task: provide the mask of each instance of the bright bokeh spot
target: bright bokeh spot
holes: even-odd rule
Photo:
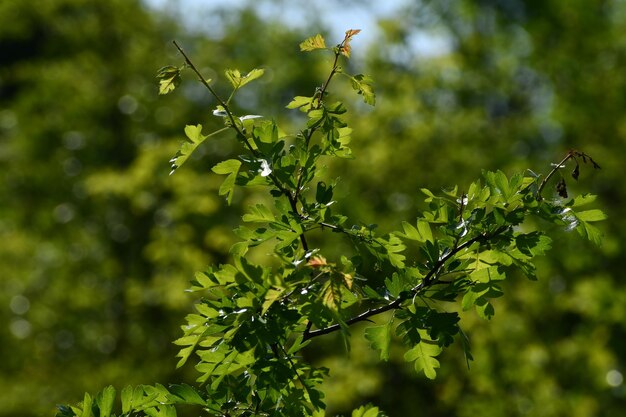
[[[623,381],[623,377],[622,373],[617,370],[613,369],[609,371],[608,371],[606,375],[606,380],[608,384],[612,387],[618,387],[622,385]]]

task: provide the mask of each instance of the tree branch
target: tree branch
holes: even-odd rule
[[[252,146],[249,142],[244,132],[237,124],[234,116],[227,103],[219,96],[202,75],[197,68],[176,41],[172,42],[184,58],[186,65],[192,69],[198,77],[201,83],[204,85],[223,108],[227,115],[231,123],[231,126],[235,131],[237,135],[243,142],[251,154],[256,158],[260,158],[261,156]],[[283,185],[273,173],[269,173],[268,177],[280,192],[287,197],[288,200],[293,211],[298,215],[297,202],[297,194],[293,194],[286,188]],[[305,236],[301,233],[300,240],[304,251],[308,253],[308,244]]]
[[[440,258],[434,266],[418,284],[409,291],[401,295],[390,303],[377,308],[370,309],[360,314],[345,321],[348,326],[359,322],[368,320],[369,318],[388,311],[400,308],[402,303],[406,300],[413,297],[425,289],[437,283],[436,275],[449,259],[461,251],[475,243],[487,241],[505,232],[510,227],[506,226],[502,226],[489,234],[482,234],[466,241],[462,244],[457,246],[444,256]],[[335,324],[325,328],[314,330],[310,330],[310,326],[303,332],[303,341],[304,341],[340,330],[340,324]]]

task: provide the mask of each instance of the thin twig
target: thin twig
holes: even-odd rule
[[[550,179],[559,169],[564,167],[567,161],[575,156],[575,151],[569,151],[562,161],[557,164],[553,168],[548,174],[542,181],[539,186],[537,192],[537,200],[542,200],[541,193],[545,187],[547,183]]]

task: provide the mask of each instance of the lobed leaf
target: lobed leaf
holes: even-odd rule
[[[177,67],[173,66],[165,66],[158,70],[157,74],[157,78],[159,81],[159,94],[163,95],[167,94],[171,92],[180,84],[181,80],[180,73],[181,69]]]
[[[308,111],[313,105],[314,97],[297,96],[285,107],[289,109],[294,109],[299,108],[303,111]]]
[[[108,386],[96,396],[96,403],[98,406],[100,412],[99,417],[110,417],[113,407],[116,394],[116,389],[112,386]]]
[[[404,358],[406,362],[415,362],[414,365],[416,372],[423,372],[426,377],[430,379],[436,379],[436,369],[439,368],[440,364],[436,358],[442,351],[441,347],[431,340],[428,337],[425,330],[419,330],[421,341],[416,345],[405,353]]]
[[[301,51],[311,51],[319,49],[326,49],[325,41],[321,34],[317,34],[301,42],[299,46]]]
[[[217,174],[227,175],[227,177],[222,184],[219,189],[219,195],[227,197],[227,201],[230,206],[232,199],[233,193],[237,175],[241,166],[241,161],[234,159],[230,159],[219,163],[212,168],[212,171]]]
[[[184,384],[179,385],[175,384],[169,386],[169,392],[180,399],[182,403],[189,404],[205,406],[207,403],[194,388],[188,385]]]
[[[378,407],[375,407],[371,405],[365,405],[367,406],[362,406],[357,409],[353,410],[351,417],[383,417],[383,414],[380,412]]]
[[[374,326],[366,328],[364,335],[366,339],[370,342],[370,348],[380,351],[380,359],[386,361],[389,359],[389,348],[391,340],[391,322],[388,322],[387,324],[379,326]]]
[[[255,69],[251,70],[248,74],[242,75],[239,70],[235,69],[229,69],[224,72],[226,77],[233,87],[236,90],[242,87],[252,81],[261,77],[264,73],[264,69]]]
[[[363,99],[366,104],[373,106],[375,105],[376,97],[372,86],[373,82],[372,78],[366,75],[359,74],[351,78],[351,83],[352,87],[358,94],[363,96]]]
[[[169,161],[171,164],[171,170],[170,175],[171,175],[186,162],[191,155],[197,148],[200,145],[208,138],[222,132],[228,128],[220,129],[206,136],[202,135],[202,125],[199,124],[195,126],[191,125],[187,125],[184,130],[187,138],[186,139],[181,146],[174,157]]]
[[[275,221],[275,217],[273,213],[265,205],[261,204],[257,204],[249,209],[251,211],[243,216],[243,222],[254,222],[269,223]]]

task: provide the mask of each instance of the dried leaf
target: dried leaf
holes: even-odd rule
[[[362,30],[359,29],[351,29],[345,32],[345,37],[340,48],[340,53],[345,56],[349,58],[351,53],[351,47],[350,43],[352,39],[353,36],[357,34]]]
[[[577,163],[574,169],[571,174],[574,179],[577,180],[578,180],[579,174],[579,164]]]
[[[557,183],[556,188],[556,190],[560,197],[561,196],[563,198],[567,198],[568,196],[566,185],[564,178],[563,178]]]

